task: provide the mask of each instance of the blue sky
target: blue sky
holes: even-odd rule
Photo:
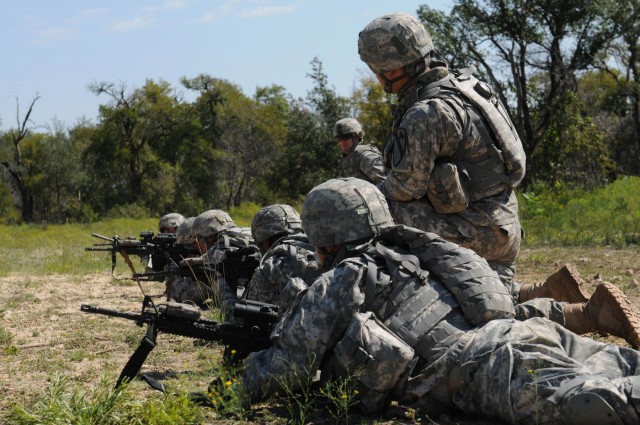
[[[182,88],[178,80],[184,76],[191,78],[203,73],[228,80],[240,86],[245,94],[252,96],[257,86],[282,85],[294,96],[304,97],[313,84],[306,75],[311,71],[310,62],[315,56],[321,59],[330,84],[342,95],[348,96],[361,75],[369,72],[357,55],[357,34],[374,17],[393,12],[415,13],[421,3],[448,12],[454,0],[408,1],[378,0],[167,0],[124,1],[72,0],[30,0],[22,1],[0,0],[0,58],[0,130],[16,127],[17,98],[22,119],[36,93],[40,96],[32,114],[32,126],[51,125],[55,119],[70,127],[82,116],[95,122],[99,104],[109,101],[105,96],[98,97],[88,91],[87,86],[93,82],[124,83],[131,90],[141,87],[147,79],[168,81],[174,88]]]

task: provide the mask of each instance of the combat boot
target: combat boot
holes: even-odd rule
[[[563,309],[565,317],[565,327],[576,333],[598,332],[604,335],[611,335],[623,338],[635,349],[640,348],[640,315],[633,307],[622,291],[614,285],[609,283],[603,283],[598,286],[589,300],[585,303],[566,304]]]
[[[521,303],[536,298],[551,298],[558,301],[562,301],[572,303],[584,303],[589,299],[582,290],[585,282],[581,277],[576,267],[572,264],[566,264],[547,278],[544,283],[528,284],[523,284],[518,295],[518,301]]]

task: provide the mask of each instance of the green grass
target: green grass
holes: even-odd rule
[[[40,225],[0,225],[0,256],[3,260],[0,264],[0,277],[12,273],[47,274],[59,273],[80,275],[108,270],[111,266],[110,252],[84,252],[85,247],[89,247],[96,243],[106,242],[91,236],[93,232],[110,238],[116,235],[121,237],[130,236],[139,238],[140,232],[147,230],[157,232],[157,219],[119,219],[105,220],[88,224]],[[252,204],[245,208],[238,209],[233,217],[239,226],[249,226],[253,215],[259,207]],[[118,267],[122,270],[127,270],[122,258],[117,256]]]
[[[530,192],[519,194],[520,212],[521,221],[526,233],[525,246],[541,246],[545,245],[568,246],[609,246],[617,248],[640,244],[640,177],[628,177],[616,181],[608,186],[591,191],[571,190],[559,186],[551,190],[541,186],[534,186]]]

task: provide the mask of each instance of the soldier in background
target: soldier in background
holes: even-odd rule
[[[210,290],[209,286],[189,276],[179,276],[175,274],[170,274],[165,281],[167,296],[172,300],[179,302],[188,302],[203,306],[209,297]],[[178,227],[176,233],[176,244],[188,246],[195,246],[195,239],[192,233],[192,227],[195,217],[188,217]],[[173,265],[167,265],[168,268]]]
[[[368,144],[363,144],[364,132],[360,123],[355,118],[343,118],[336,122],[333,129],[333,134],[334,140],[339,146],[342,156],[338,164],[338,177],[357,177],[368,181],[377,184],[383,181],[385,177],[381,152],[375,146]]]
[[[242,298],[278,305],[281,314],[288,310],[299,294],[321,274],[314,254],[314,250],[303,231],[300,216],[294,208],[285,204],[276,204],[262,208],[254,215],[251,226],[252,235],[262,254],[259,267],[255,271]]]
[[[312,189],[305,199],[301,214],[304,229],[324,268],[330,270],[317,279],[272,332],[273,347],[251,354],[245,361],[243,384],[253,401],[257,401],[286,388],[286,392],[295,391],[321,369],[321,380],[356,379],[358,397],[365,412],[378,414],[394,401],[417,410],[419,415],[430,412],[421,409],[436,400],[443,405],[471,414],[512,424],[533,423],[558,424],[640,424],[640,351],[600,342],[579,336],[544,318],[516,321],[510,293],[484,259],[472,251],[445,240],[435,234],[395,224],[384,197],[376,187],[365,181],[351,178],[330,180]]]
[[[218,270],[210,276],[209,284],[214,305],[222,310],[226,318],[232,318],[235,304],[259,261],[260,257],[259,250],[252,237],[250,228],[237,226],[229,214],[224,211],[215,209],[203,212],[194,219],[191,232],[202,255],[198,257],[184,259],[180,266],[187,267],[203,266]],[[237,256],[240,261],[233,267],[225,267],[228,259]],[[243,274],[242,263],[250,265],[252,269]],[[248,279],[240,275],[247,274]]]
[[[180,225],[185,219],[183,215],[178,213],[170,213],[163,216],[159,219],[158,229],[160,233],[175,233]]]

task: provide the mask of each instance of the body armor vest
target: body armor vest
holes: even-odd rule
[[[450,157],[438,158],[435,167],[442,163],[455,163],[461,181],[465,182],[470,200],[474,201],[498,194],[510,187],[516,187],[525,176],[526,156],[520,139],[503,104],[494,96],[490,87],[473,76],[474,68],[468,68],[463,70],[450,72],[446,77],[438,80],[424,83],[418,78],[416,87],[403,98],[401,107],[396,112],[394,120],[394,130],[398,128],[407,110],[417,102],[428,102],[437,99],[444,101],[455,111],[463,125],[463,137],[456,152]],[[393,152],[391,145],[385,152]],[[394,143],[393,135],[390,145]]]

